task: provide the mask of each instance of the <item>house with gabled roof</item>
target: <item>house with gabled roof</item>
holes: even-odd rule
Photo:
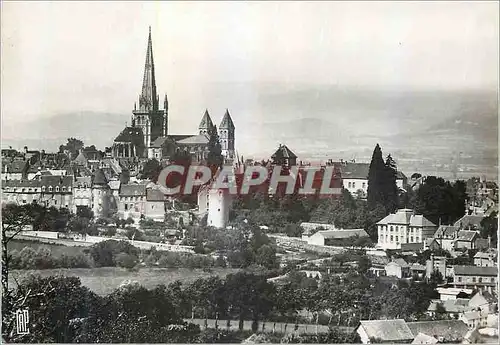
[[[465,230],[479,230],[481,225],[480,226],[481,221],[486,217],[483,215],[464,215],[464,216],[455,222],[454,226]]]
[[[273,165],[277,165],[289,167],[297,165],[297,157],[295,153],[294,153],[285,145],[280,144],[278,148],[275,152],[271,157],[272,163]]]
[[[415,337],[420,333],[427,334],[425,335],[431,336],[437,339],[439,343],[458,343],[462,342],[468,331],[468,328],[466,324],[459,320],[437,320],[435,321],[425,321],[407,322],[407,326]]]
[[[378,233],[378,240],[377,247],[384,249],[401,249],[401,243],[422,243],[428,238],[432,238],[436,230],[437,226],[428,220],[422,215],[416,215],[413,209],[400,209],[396,212],[388,215],[377,223]]]
[[[335,246],[337,240],[347,240],[351,238],[368,238],[369,236],[364,229],[337,229],[333,230],[321,230],[316,232],[310,236],[307,237],[308,244],[324,246],[325,245],[330,245]]]
[[[340,160],[339,162],[332,162],[332,164],[340,170],[343,182],[343,188],[348,190],[353,195],[364,199],[367,195],[368,183],[368,175],[370,163]],[[407,185],[408,180],[404,173],[400,171],[397,171],[396,176],[396,185],[400,190],[404,191]]]
[[[453,273],[453,286],[460,288],[469,288],[485,290],[491,293],[496,291],[497,285],[498,267],[461,266],[457,265],[452,267]]]
[[[365,320],[361,321],[355,330],[359,336],[363,344],[378,343],[411,343],[415,337],[405,321],[402,319],[394,319],[392,320]]]
[[[497,256],[495,252],[493,251],[480,251],[475,254],[474,259],[474,266],[491,267],[496,266],[496,260]]]
[[[410,265],[403,259],[401,258],[396,258],[398,259],[394,259],[385,266],[386,275],[389,276],[394,276],[400,279],[403,278],[407,278],[411,277]]]

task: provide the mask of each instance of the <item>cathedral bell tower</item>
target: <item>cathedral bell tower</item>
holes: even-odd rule
[[[235,159],[235,127],[229,112],[227,108],[226,111],[219,126],[219,138],[221,145],[223,157],[224,155],[226,159]]]
[[[159,97],[157,93],[155,77],[155,70],[152,46],[151,27],[149,27],[149,31],[142,87],[142,91],[139,97],[138,108],[136,103],[134,107],[132,119],[132,127],[140,128],[142,132],[144,144],[146,150],[144,155],[148,155],[148,150],[151,145],[157,138],[168,134],[168,101],[165,94],[164,109],[159,109]]]

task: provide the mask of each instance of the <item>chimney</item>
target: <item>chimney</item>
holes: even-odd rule
[[[26,146],[24,146],[24,152],[27,153],[28,151],[28,147]]]

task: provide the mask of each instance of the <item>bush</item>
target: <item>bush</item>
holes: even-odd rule
[[[139,249],[133,246],[129,243],[125,241],[108,240],[98,243],[94,244],[91,248],[90,253],[95,263],[96,267],[111,267],[116,266],[115,258],[118,254],[123,253],[138,257],[140,253]]]
[[[117,266],[127,268],[133,268],[137,264],[138,258],[135,256],[125,253],[120,253],[116,255],[115,261]]]

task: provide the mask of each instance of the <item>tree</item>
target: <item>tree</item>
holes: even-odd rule
[[[396,211],[399,203],[399,190],[396,183],[397,175],[397,168],[396,163],[390,155],[388,155],[385,164],[384,194],[384,204],[386,207],[386,213],[392,213]]]
[[[239,273],[227,275],[224,287],[226,300],[228,304],[228,310],[230,315],[237,316],[240,321],[240,330],[243,325],[243,320],[249,318],[253,321],[257,321],[263,317],[267,316],[272,310],[274,302],[274,286],[266,281],[265,277],[259,276],[253,274],[238,272]]]
[[[149,159],[149,160],[145,162],[142,171],[142,177],[150,180],[154,182],[156,182],[161,171],[161,164],[155,159]]]
[[[260,247],[257,251],[256,256],[256,263],[265,267],[269,269],[277,268],[278,267],[278,263],[276,255],[276,250],[273,246],[266,244]]]
[[[208,132],[209,136],[208,149],[207,165],[211,168],[212,172],[214,172],[218,169],[222,167],[223,161],[222,150],[216,126],[215,125],[210,128]]]
[[[73,160],[76,158],[80,150],[84,147],[84,143],[80,140],[75,138],[68,138],[66,144],[64,145],[60,145],[59,150],[60,153],[64,153],[64,151],[68,151],[70,155],[70,159]]]
[[[78,277],[46,277],[32,276],[19,285],[13,297],[15,307],[3,314],[3,335],[7,341],[44,343],[42,342],[65,343],[73,342],[75,331],[74,326],[82,320],[97,313],[100,308],[100,298],[87,288],[82,286]],[[17,309],[28,309],[30,313],[30,334],[18,336],[15,330],[15,314]]]
[[[368,175],[368,183],[367,200],[369,209],[374,209],[378,204],[385,205],[384,188],[384,184],[386,173],[386,166],[383,160],[382,152],[378,143],[373,152]]]
[[[499,212],[495,211],[488,216],[481,220],[481,223],[480,234],[482,238],[490,238],[491,240],[491,246],[495,248],[498,240],[498,213]]]
[[[11,257],[12,257],[8,250],[9,242],[13,239],[22,231],[33,222],[33,218],[29,212],[27,207],[24,207],[13,204],[7,204],[2,207],[2,295],[3,299],[2,303],[6,308],[10,308],[10,293],[8,284],[9,276],[9,268]]]
[[[466,198],[465,185],[462,181],[458,181],[453,184],[441,178],[433,176],[429,176],[417,191],[414,197],[410,202],[410,207],[414,208],[416,212],[421,214],[435,224],[452,224],[465,214],[465,204]]]

